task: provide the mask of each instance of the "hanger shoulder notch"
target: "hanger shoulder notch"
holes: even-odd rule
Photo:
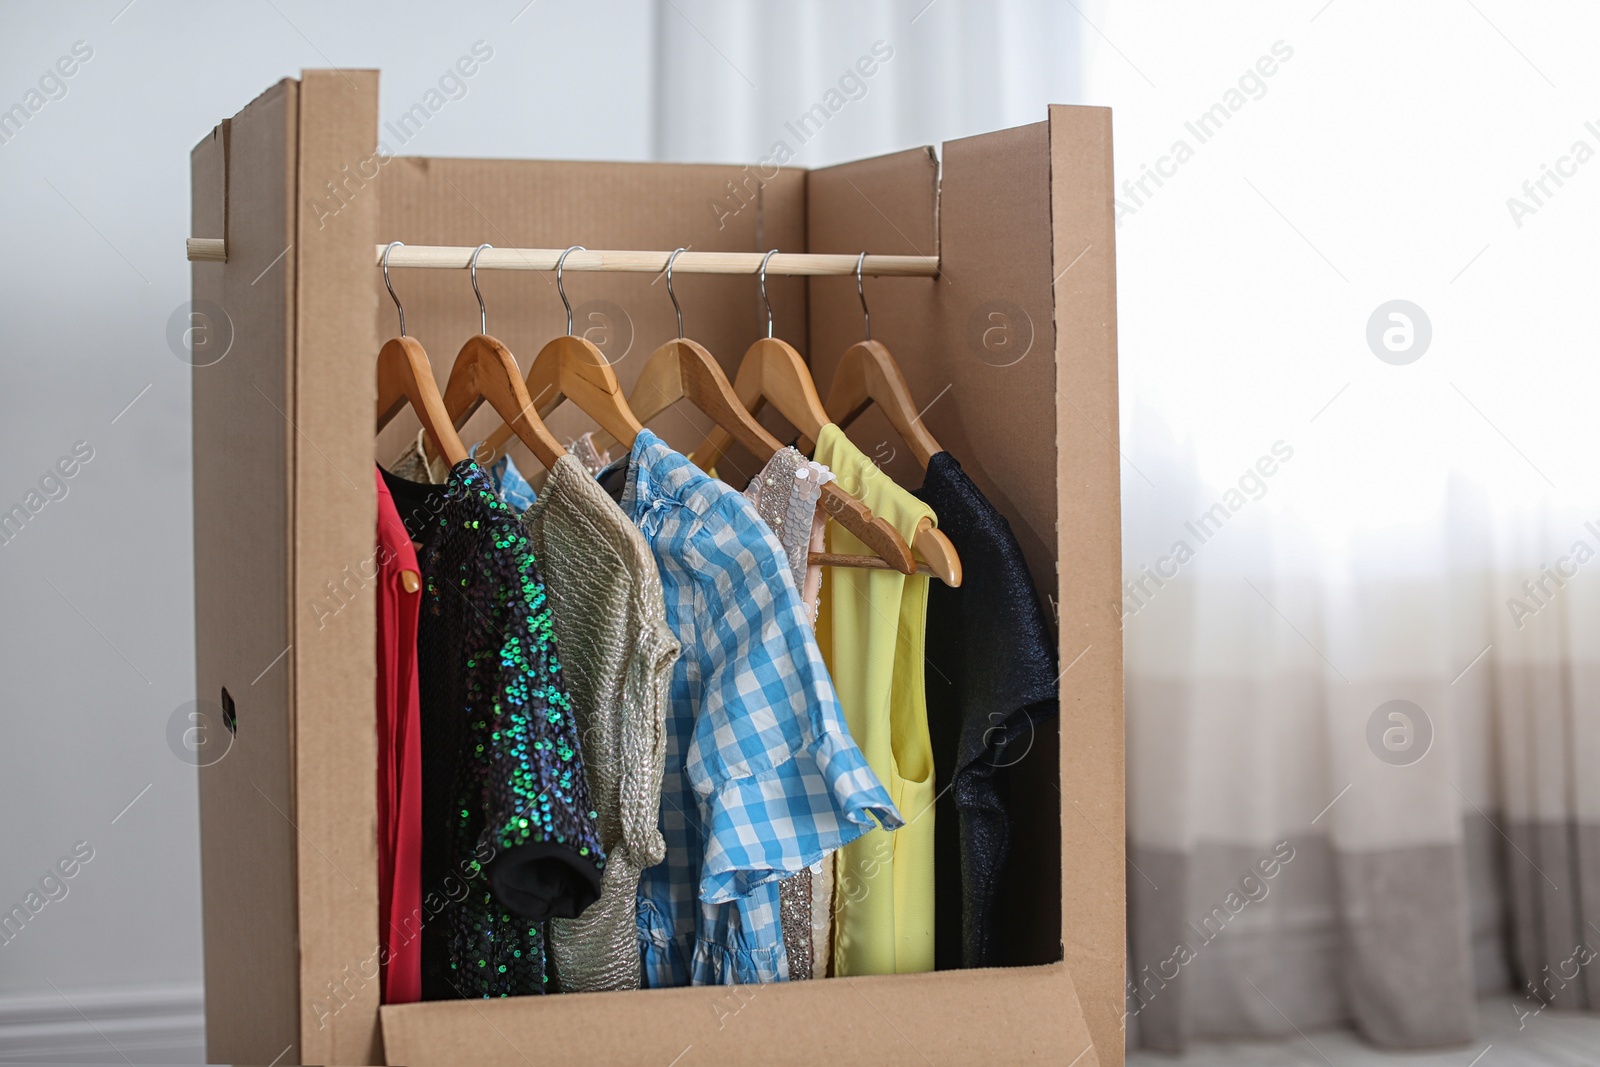
[[[907,575],[914,573],[917,566],[911,547],[899,533],[885,520],[875,515],[867,505],[841,488],[836,481],[831,481],[823,486],[819,503],[828,516],[854,535],[891,569]]]
[[[959,587],[962,583],[963,575],[962,564],[958,552],[945,534],[932,525],[931,521],[925,518],[920,521],[911,544],[925,561],[932,574],[949,587]]]

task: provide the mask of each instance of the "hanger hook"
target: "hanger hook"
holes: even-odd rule
[[[686,247],[679,247],[670,254],[665,270],[667,291],[673,305],[677,319],[677,335],[680,339],[684,337],[683,322],[681,308],[673,290],[672,279],[672,267],[677,255],[685,251]]]
[[[865,340],[871,340],[870,321],[870,314],[864,292],[863,277],[864,261],[867,255],[864,250],[858,257],[855,274],[858,286],[858,294],[863,312]]]
[[[401,337],[406,337],[404,310],[392,286],[389,273],[389,260],[390,254],[395,247],[403,247],[403,242],[396,241],[391,243],[386,247],[382,262],[383,275],[386,287],[397,309],[399,320],[399,331]]]
[[[480,334],[486,334],[486,311],[484,302],[479,289],[476,274],[476,264],[478,257],[483,250],[493,248],[491,244],[484,243],[478,246],[474,251],[469,261],[469,270],[472,286],[480,308]]]
[[[571,336],[573,327],[573,312],[562,282],[562,272],[565,259],[574,250],[587,251],[582,245],[575,245],[566,249],[558,259],[556,267],[556,280],[558,291],[566,310],[567,322],[567,334]]]
[[[771,304],[767,294],[766,283],[767,266],[769,261],[779,250],[775,248],[766,253],[761,263],[759,274],[760,294],[766,310],[767,324],[767,337],[771,338],[773,334],[773,313]]]

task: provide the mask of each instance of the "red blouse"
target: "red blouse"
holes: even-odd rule
[[[378,498],[377,547],[378,576],[377,617],[378,843],[382,986],[384,1003],[411,1003],[421,999],[421,766],[417,628],[421,593],[420,572],[415,550],[381,474],[375,469]]]

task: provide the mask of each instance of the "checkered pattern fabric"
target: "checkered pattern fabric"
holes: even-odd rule
[[[514,513],[519,515],[531,507],[536,498],[535,492],[508,455],[500,457],[493,465],[485,469],[490,481],[501,497]],[[481,446],[473,446],[475,452]]]
[[[781,547],[747,498],[707,475],[647,431],[634,442],[622,504],[647,538],[662,576],[667,619],[683,650],[672,675],[667,723],[667,759],[660,824],[668,847],[665,861],[644,871],[638,913],[644,987],[786,981],[787,963],[779,917],[779,881],[872,829],[874,818],[888,830],[903,824],[890,798],[851,738]]]

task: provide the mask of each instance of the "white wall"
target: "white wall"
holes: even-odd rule
[[[827,3],[802,12],[712,0],[607,0],[595,3],[389,4],[270,0],[233,4],[111,0],[89,4],[0,6],[0,110],[18,102],[79,40],[93,53],[0,152],[0,512],[18,503],[78,440],[94,449],[90,460],[0,554],[0,910],[10,909],[77,841],[88,841],[94,856],[11,942],[0,946],[0,1056],[40,1048],[85,1061],[194,1057],[201,968],[195,771],[170,751],[166,729],[175,710],[193,698],[189,370],[168,348],[167,320],[188,296],[189,150],[272,82],[306,67],[381,67],[383,118],[405,111],[478,39],[495,55],[402,152],[413,154],[636,160],[758,161],[784,122],[817,101],[877,39],[895,49],[866,90],[795,156],[808,167],[1041,119],[1047,102],[1075,100],[1076,15],[1025,16],[1034,3]],[[115,1051],[81,1022],[80,1009],[113,1039]]]
[[[189,150],[194,143],[274,81],[308,66],[381,67],[383,117],[405,110],[479,39],[493,47],[493,57],[403,151],[408,153],[633,159],[649,157],[654,5],[647,0],[619,0],[587,6],[535,3],[513,22],[523,2],[485,5],[466,14],[433,3],[332,5],[294,0],[222,5],[143,0],[121,12],[115,3],[0,7],[0,109],[15,103],[78,40],[94,54],[0,151],[0,511],[22,501],[41,476],[79,440],[90,442],[94,457],[0,554],[0,910],[9,910],[76,841],[88,840],[95,856],[13,940],[0,946],[0,1026],[31,1020],[46,1044],[77,1019],[64,1000],[93,1014],[107,999],[99,990],[136,986],[161,994],[144,1012],[192,1015],[201,976],[195,771],[170,751],[165,731],[172,711],[194,697],[189,372],[165,340],[169,315],[188,297]],[[115,1042],[135,1058],[172,1045],[170,1032],[141,1036],[124,1026]],[[83,1054],[119,1059],[103,1042]]]

